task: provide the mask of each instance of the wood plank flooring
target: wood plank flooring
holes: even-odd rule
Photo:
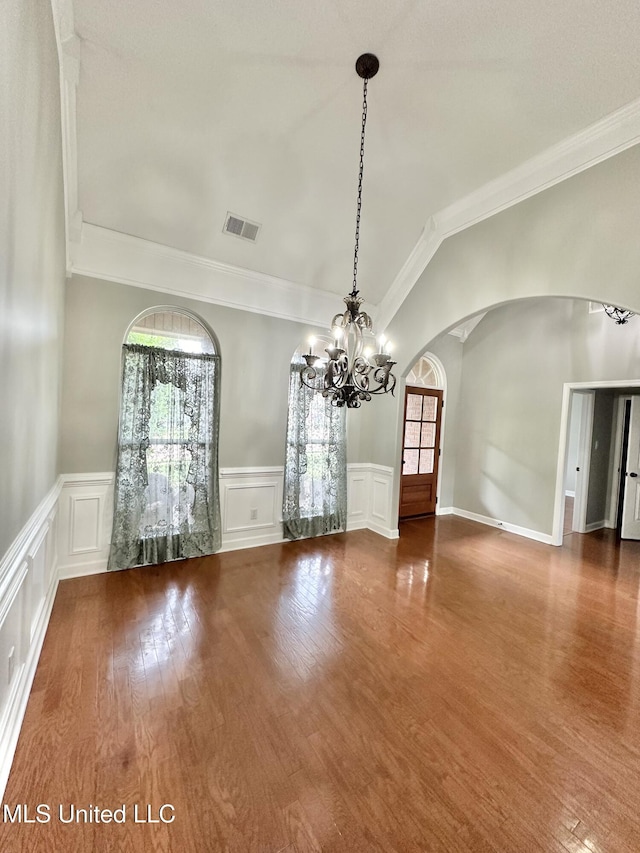
[[[404,523],[398,543],[361,531],[60,583],[4,801],[12,810],[22,802],[33,819],[38,803],[51,807],[50,823],[0,823],[0,851],[130,851],[282,853],[295,851],[497,853],[636,853],[640,848],[640,641],[638,637],[640,542],[615,543],[609,531],[565,537],[563,548],[552,548],[450,516]],[[74,808],[125,809],[125,823],[60,823]],[[173,823],[135,823],[133,811],[158,820],[162,804]]]

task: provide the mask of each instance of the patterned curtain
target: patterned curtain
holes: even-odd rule
[[[301,384],[300,374],[303,363],[295,358],[291,365],[284,482],[283,515],[284,536],[289,539],[311,537],[346,529],[347,495],[345,409],[332,406],[328,399]]]
[[[216,355],[192,354],[126,343],[123,348],[122,396],[116,473],[113,532],[108,569],[122,569],[213,553],[221,547],[221,532],[218,489],[218,443],[220,358]]]

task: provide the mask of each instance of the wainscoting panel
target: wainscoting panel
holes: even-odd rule
[[[113,503],[113,491],[114,475],[110,472],[92,474],[63,475],[63,484],[59,504],[59,525],[58,529],[59,543],[59,578],[67,578],[106,571],[111,534]]]
[[[377,465],[371,465],[371,501],[370,520],[367,526],[374,531],[389,538],[399,538],[397,518],[391,519],[393,479],[394,468]]]
[[[352,530],[366,528],[369,518],[371,475],[370,466],[366,464],[349,464],[348,469],[348,487],[347,491],[348,497],[347,505],[348,509],[347,520],[347,529]]]
[[[104,496],[94,494],[85,496],[71,495],[69,499],[70,519],[69,541],[71,554],[82,554],[100,550],[101,532],[102,501]]]
[[[366,463],[348,464],[348,530],[366,528],[392,539],[398,538],[397,519],[392,519],[390,515],[392,506],[391,497],[393,485],[394,468]]]
[[[280,466],[255,468],[228,468],[220,470],[220,494],[222,533],[222,551],[251,547],[282,541],[282,502],[284,469]]]
[[[111,534],[114,474],[106,473],[63,475],[59,504],[58,545],[58,575],[61,579],[106,571]],[[220,469],[220,496],[222,535],[222,551],[258,546],[282,541],[282,503],[284,470],[282,466]],[[397,522],[389,518],[394,469],[365,463],[348,464],[348,530],[368,528],[388,538],[398,538]]]
[[[0,563],[0,798],[4,792],[26,706],[57,586],[56,545],[56,514],[61,485],[60,479],[45,497]]]

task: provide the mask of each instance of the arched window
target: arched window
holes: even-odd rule
[[[442,366],[432,356],[425,354],[415,363],[406,378],[406,384],[412,386],[432,388],[444,388],[444,372]]]
[[[165,309],[154,309],[139,316],[132,324],[125,338],[125,343],[152,346],[164,349],[196,354],[200,353],[215,354],[216,349],[212,335],[201,322],[192,315],[172,308]]]
[[[292,359],[290,370],[283,504],[283,530],[285,538],[294,539],[315,536],[346,529],[347,500],[345,408],[332,406],[329,399],[302,384],[300,375],[305,363],[299,350]],[[320,363],[315,368],[321,376],[323,368]]]
[[[113,534],[108,569],[120,569],[209,554],[219,549],[221,540],[218,486],[218,444],[220,359],[213,337],[196,317],[180,309],[162,308],[147,312],[136,319],[127,333],[122,354],[122,390],[115,489]]]

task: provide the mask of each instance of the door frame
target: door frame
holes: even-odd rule
[[[402,453],[400,475],[400,485],[399,522],[414,518],[435,515],[438,507],[438,491],[441,455],[441,441],[444,392],[441,388],[405,384],[404,395],[403,418],[404,426],[402,444]],[[418,469],[414,475],[404,475],[404,468],[405,451],[412,448],[405,448],[408,397],[413,394],[423,397],[429,397],[436,401],[436,414],[435,421],[430,422],[435,424],[434,453],[432,472],[420,474]],[[405,478],[417,476],[422,477],[431,477],[431,497],[433,501],[433,510],[401,516],[400,513],[405,506],[403,501],[404,495],[404,489],[408,484]],[[421,447],[421,437],[418,443]]]
[[[585,392],[606,389],[623,391],[627,389],[640,389],[640,380],[611,380],[607,381],[577,382],[563,384],[563,391],[561,409],[559,444],[556,478],[556,483],[551,544],[557,546],[562,546],[563,534],[565,485],[569,430],[569,422],[571,395],[575,391],[581,391]]]
[[[589,391],[574,391],[571,395],[571,404],[574,400],[576,395],[580,395],[583,399],[580,416],[580,429],[579,434],[577,460],[580,476],[576,478],[576,485],[572,526],[573,532],[586,533],[586,527],[588,488],[591,460],[591,448],[593,429],[593,421],[595,398],[595,391]]]
[[[442,391],[442,397],[440,419],[440,441],[439,445],[440,453],[436,485],[436,501],[435,516],[452,513],[451,507],[441,507],[442,464],[445,458],[445,425],[447,409],[447,378],[446,371],[442,362],[438,357],[427,349],[417,357],[408,369],[408,373],[423,356],[433,362],[437,369],[442,381],[440,385],[429,386],[410,384],[403,380],[402,387],[403,400],[407,388],[429,388]],[[404,437],[404,406],[400,406],[400,455],[402,451]],[[399,475],[397,488],[398,502],[398,510],[395,521],[399,524],[399,502],[402,462],[401,457],[398,469]]]
[[[631,400],[632,394],[621,394],[617,399],[614,414],[614,418],[612,458],[612,465],[614,469],[612,473],[611,492],[609,502],[610,509],[607,521],[607,526],[616,529],[619,503],[620,487],[623,476],[622,466],[623,442],[626,403]]]

